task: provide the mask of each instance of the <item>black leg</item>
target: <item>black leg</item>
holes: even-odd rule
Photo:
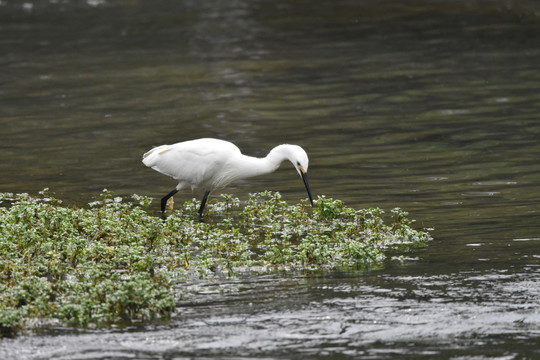
[[[161,212],[164,213],[165,211],[166,206],[168,199],[175,195],[178,191],[179,190],[175,189],[169,193],[164,197],[161,200]]]
[[[207,201],[210,191],[205,191],[201,204],[201,205],[198,212],[198,215],[201,219],[202,218],[203,210],[204,212],[205,205]]]

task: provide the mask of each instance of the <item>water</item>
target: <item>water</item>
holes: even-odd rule
[[[124,197],[134,193],[160,197],[172,189],[174,182],[142,166],[140,155],[155,145],[208,136],[232,140],[247,154],[262,156],[275,144],[287,142],[303,145],[310,156],[310,181],[315,194],[339,198],[355,208],[377,206],[388,210],[396,206],[409,210],[419,227],[432,228],[434,239],[427,248],[408,253],[403,261],[389,260],[383,267],[362,273],[284,274],[242,278],[216,283],[190,283],[181,286],[188,291],[170,323],[104,330],[54,328],[0,341],[0,358],[67,359],[300,358],[436,358],[515,359],[539,357],[540,342],[539,246],[540,236],[540,94],[540,11],[534,2],[430,1],[399,2],[383,1],[143,1],[42,1],[0,1],[0,191],[35,193],[47,186],[68,204],[82,205],[97,198],[104,187]],[[292,166],[284,164],[281,170],[269,176],[235,184],[226,190],[245,200],[249,192],[266,189],[282,192],[288,202],[307,196]],[[192,194],[178,194],[176,200],[192,198]]]

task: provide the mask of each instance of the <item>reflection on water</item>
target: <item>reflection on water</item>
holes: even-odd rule
[[[361,357],[391,359],[398,357],[437,358],[482,355],[498,358],[534,358],[536,350],[539,315],[532,310],[531,300],[540,296],[536,284],[523,276],[502,271],[491,274],[474,271],[431,275],[407,274],[395,275],[385,271],[357,276],[337,273],[320,279],[294,276],[245,279],[215,284],[186,284],[189,291],[199,293],[184,298],[172,323],[129,329],[104,331],[76,331],[62,330],[38,336],[5,341],[7,345],[16,347],[19,357],[52,357],[61,359],[82,358],[132,358],[149,359],[206,357],[210,358],[266,356],[270,358],[332,358],[339,354],[345,358]]]
[[[202,296],[186,297],[172,323],[136,329],[73,333],[67,329],[0,342],[0,354],[96,358],[115,357],[170,358],[203,354],[212,357],[264,354],[270,358],[302,353],[312,357],[357,356],[386,359],[399,354],[428,358],[435,356],[533,356],[538,350],[538,257],[540,181],[539,17],[534,2],[417,1],[407,5],[389,1],[229,1],[223,2],[177,1],[0,1],[0,174],[0,191],[36,192],[47,186],[66,202],[81,205],[96,198],[103,187],[122,195],[137,193],[160,197],[175,184],[143,166],[139,158],[150,146],[209,136],[232,140],[246,153],[262,157],[274,145],[285,142],[301,144],[310,156],[310,177],[313,193],[338,198],[355,207],[379,206],[385,210],[398,206],[410,211],[420,227],[434,228],[434,241],[402,263],[393,261],[367,274],[327,274],[316,277],[289,276],[238,280],[228,284],[198,284]],[[249,192],[266,189],[281,191],[289,202],[306,195],[291,166],[268,176],[236,184],[227,190],[245,199]],[[177,194],[177,200],[191,198],[192,194]]]

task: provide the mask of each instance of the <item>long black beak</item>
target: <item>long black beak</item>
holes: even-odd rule
[[[303,172],[305,171],[300,171],[302,179],[306,188],[309,198],[311,205],[314,206],[310,186],[308,180],[307,173]]]

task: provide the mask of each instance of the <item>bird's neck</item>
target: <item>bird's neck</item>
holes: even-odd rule
[[[239,163],[242,168],[243,177],[247,178],[266,174],[271,173],[277,170],[282,162],[289,159],[289,153],[285,145],[279,145],[271,150],[266,157],[260,158],[242,155],[242,161],[239,161]]]

